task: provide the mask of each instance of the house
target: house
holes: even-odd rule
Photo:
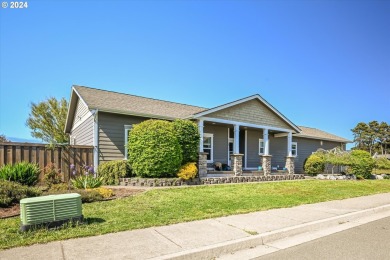
[[[101,162],[123,159],[127,158],[127,145],[128,135],[133,125],[149,119],[161,119],[165,120],[186,119],[195,121],[198,125],[201,137],[199,146],[200,156],[199,166],[205,169],[212,170],[215,163],[230,165],[236,174],[240,175],[243,170],[256,170],[261,164],[266,175],[273,169],[286,167],[289,173],[303,173],[303,166],[307,157],[319,148],[330,149],[338,146],[345,149],[349,140],[314,128],[297,126],[258,94],[212,108],[211,109],[132,95],[80,86],[73,86],[65,128],[65,132],[70,134],[70,143],[76,145],[89,145],[94,146],[94,157],[95,167]],[[206,176],[208,172],[200,170],[200,176]]]

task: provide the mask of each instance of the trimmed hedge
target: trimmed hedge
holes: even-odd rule
[[[178,119],[172,122],[174,130],[182,151],[182,165],[187,164],[185,163],[197,161],[198,157],[198,151],[200,136],[197,125],[193,121],[185,120]]]
[[[315,154],[311,154],[307,159],[304,166],[305,173],[312,175],[315,175],[324,172],[325,168],[325,164],[324,159],[319,156]]]
[[[173,124],[167,121],[159,120],[148,120],[133,126],[129,136],[128,147],[129,159],[133,172],[140,177],[174,177],[181,166],[182,158],[182,151],[174,130]]]
[[[101,177],[104,185],[119,185],[119,178],[131,177],[132,173],[132,170],[130,164],[127,160],[116,160],[114,161],[104,162],[99,165],[98,170],[98,176]]]

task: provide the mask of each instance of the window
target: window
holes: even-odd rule
[[[297,142],[292,142],[292,156],[297,156]]]
[[[125,155],[124,159],[128,159],[128,141],[130,130],[131,132],[132,125],[124,125],[125,140],[124,142],[125,146],[124,144]]]
[[[211,163],[212,161],[213,163],[213,134],[210,134],[204,133],[203,138],[203,151],[206,153],[208,153],[207,158],[207,162]]]
[[[259,139],[259,155],[263,155],[264,153],[264,140],[263,139]]]

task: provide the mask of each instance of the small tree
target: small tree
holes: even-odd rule
[[[68,137],[64,131],[66,119],[68,108],[68,103],[63,97],[60,101],[53,97],[46,100],[36,104],[37,103],[31,103],[31,111],[27,120],[26,125],[32,130],[31,135],[44,141],[52,144],[59,143],[68,143]]]
[[[133,126],[129,136],[128,146],[129,160],[133,171],[137,176],[144,177],[174,177],[180,168],[182,160],[182,151],[171,122],[159,120],[148,120]]]
[[[199,143],[200,137],[197,125],[195,123],[188,120],[179,120],[181,119],[173,121],[173,126],[176,136],[181,147],[182,153],[182,165],[187,164],[185,163],[197,161]]]
[[[9,142],[9,141],[6,137],[5,135],[1,134],[0,135],[0,142]]]

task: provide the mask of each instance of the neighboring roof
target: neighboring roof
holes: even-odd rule
[[[351,143],[353,142],[349,140],[321,130],[314,128],[299,126],[299,127],[301,130],[301,132],[297,134],[294,134],[294,136],[298,137],[315,139],[326,140],[334,141],[338,142],[347,143]]]
[[[97,89],[81,86],[74,86],[74,88],[87,105],[89,109],[98,109],[99,111],[103,111],[128,114],[142,115],[150,117],[158,117],[171,119],[178,118],[183,118],[207,109],[205,108],[172,102],[132,95]]]
[[[248,101],[253,100],[257,100],[263,104],[272,111],[284,121],[288,125],[292,127],[295,131],[300,132],[300,129],[286,117],[275,108],[262,97],[258,94],[256,94],[251,96],[234,101],[225,104],[209,109],[202,111],[199,112],[193,115],[192,118],[197,118],[228,108]]]

